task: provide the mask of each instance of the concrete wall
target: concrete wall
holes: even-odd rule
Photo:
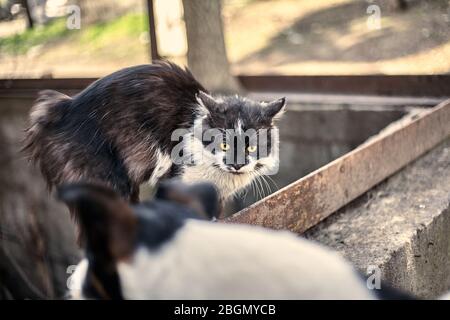
[[[400,108],[335,105],[313,105],[309,106],[295,105],[289,105],[288,110],[279,123],[280,133],[280,169],[277,175],[271,176],[275,183],[268,181],[271,187],[270,192],[264,187],[263,195],[267,195],[287,185],[337,158],[353,149],[378,132],[389,124],[405,115],[406,109]],[[233,212],[241,209],[260,199],[259,195],[254,195],[253,190],[249,189],[247,194],[237,199],[236,203],[230,206],[229,211]]]
[[[450,288],[450,138],[446,141],[396,174],[368,192],[307,232],[305,236],[328,246],[340,252],[365,274],[369,266],[378,266],[382,274],[382,280],[394,286],[424,298],[435,298]]]
[[[313,171],[353,149],[391,123],[404,115],[406,111],[399,109],[376,107],[340,106],[313,106],[309,107],[294,105],[289,110],[279,124],[280,132],[280,172],[273,178],[282,186],[286,185]]]

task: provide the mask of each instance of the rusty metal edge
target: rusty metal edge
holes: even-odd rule
[[[410,121],[389,132],[374,137],[359,147],[350,152],[245,209],[221,221],[231,223],[243,223],[257,225],[274,229],[286,229],[300,234],[313,226],[399,170],[450,136],[450,100],[446,100],[440,104],[419,114],[416,119]]]

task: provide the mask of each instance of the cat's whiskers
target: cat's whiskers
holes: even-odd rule
[[[264,198],[264,189],[262,184],[260,180],[260,176],[259,175],[255,175],[255,180],[259,187],[259,198],[260,196],[259,200]]]
[[[264,180],[263,180],[262,176],[258,176],[258,178],[257,178],[261,185],[262,193],[264,199],[268,194],[267,192],[266,194],[266,189],[267,187]]]
[[[253,179],[252,178],[252,183],[254,183],[255,188],[257,192],[257,194],[255,194],[255,196],[258,200],[261,199],[262,199],[262,194],[260,189],[260,185],[258,183],[258,173],[255,171],[250,172]]]
[[[267,176],[262,175],[260,176],[262,181],[265,183],[267,190],[267,196],[271,194],[272,192],[271,186],[270,185],[267,180]]]
[[[267,175],[263,175],[268,179],[269,179],[270,182],[274,185],[276,190],[280,189],[276,182],[269,176]]]

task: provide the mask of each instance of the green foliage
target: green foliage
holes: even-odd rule
[[[28,29],[22,33],[3,38],[0,38],[0,51],[13,54],[22,54],[27,52],[32,47],[37,45],[51,42],[63,38],[73,31],[66,28],[66,19],[57,19],[44,26],[38,26],[33,29]]]
[[[111,21],[98,23],[85,26],[81,25],[81,30],[71,30],[66,27],[66,19],[62,18],[54,20],[44,26],[39,26],[33,29],[24,31],[24,32],[0,39],[0,52],[11,54],[24,54],[31,48],[37,45],[49,45],[70,38],[70,43],[76,48],[80,48],[84,46],[89,46],[89,49],[95,49],[103,46],[113,39],[118,38],[137,38],[144,31],[148,28],[145,14],[131,13]]]
[[[101,44],[109,42],[113,38],[132,38],[139,37],[140,34],[148,28],[146,22],[146,16],[142,14],[130,13],[112,21],[95,24],[84,29],[79,39],[83,43],[89,43],[91,44],[96,43]]]

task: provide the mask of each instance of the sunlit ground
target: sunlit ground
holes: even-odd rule
[[[241,12],[237,11],[234,16],[225,12],[225,20],[229,26],[227,36],[230,58],[235,64],[235,70],[242,73],[259,74],[267,73],[298,74],[428,74],[448,73],[450,69],[450,15],[448,9],[436,3],[422,3],[404,12],[392,13],[381,11],[379,29],[374,28],[366,11],[368,6],[365,1],[330,0],[308,1],[274,1],[254,2]],[[256,30],[258,37],[252,35]]]
[[[429,74],[449,73],[450,69],[450,20],[447,8],[435,3],[422,3],[404,12],[389,13],[381,11],[380,28],[374,28],[370,15],[366,11],[369,4],[360,0],[269,0],[265,1],[245,0],[226,0],[223,12],[228,52],[235,73],[258,74]],[[147,18],[138,10],[113,21],[84,26],[79,30],[67,30],[64,20],[56,21],[42,29],[23,33],[24,21],[0,23],[0,77],[38,77],[50,75],[54,77],[78,77],[101,76],[122,67],[149,62],[149,52],[146,28]],[[168,57],[185,65],[185,56]],[[170,37],[164,31],[159,34],[161,41]]]

